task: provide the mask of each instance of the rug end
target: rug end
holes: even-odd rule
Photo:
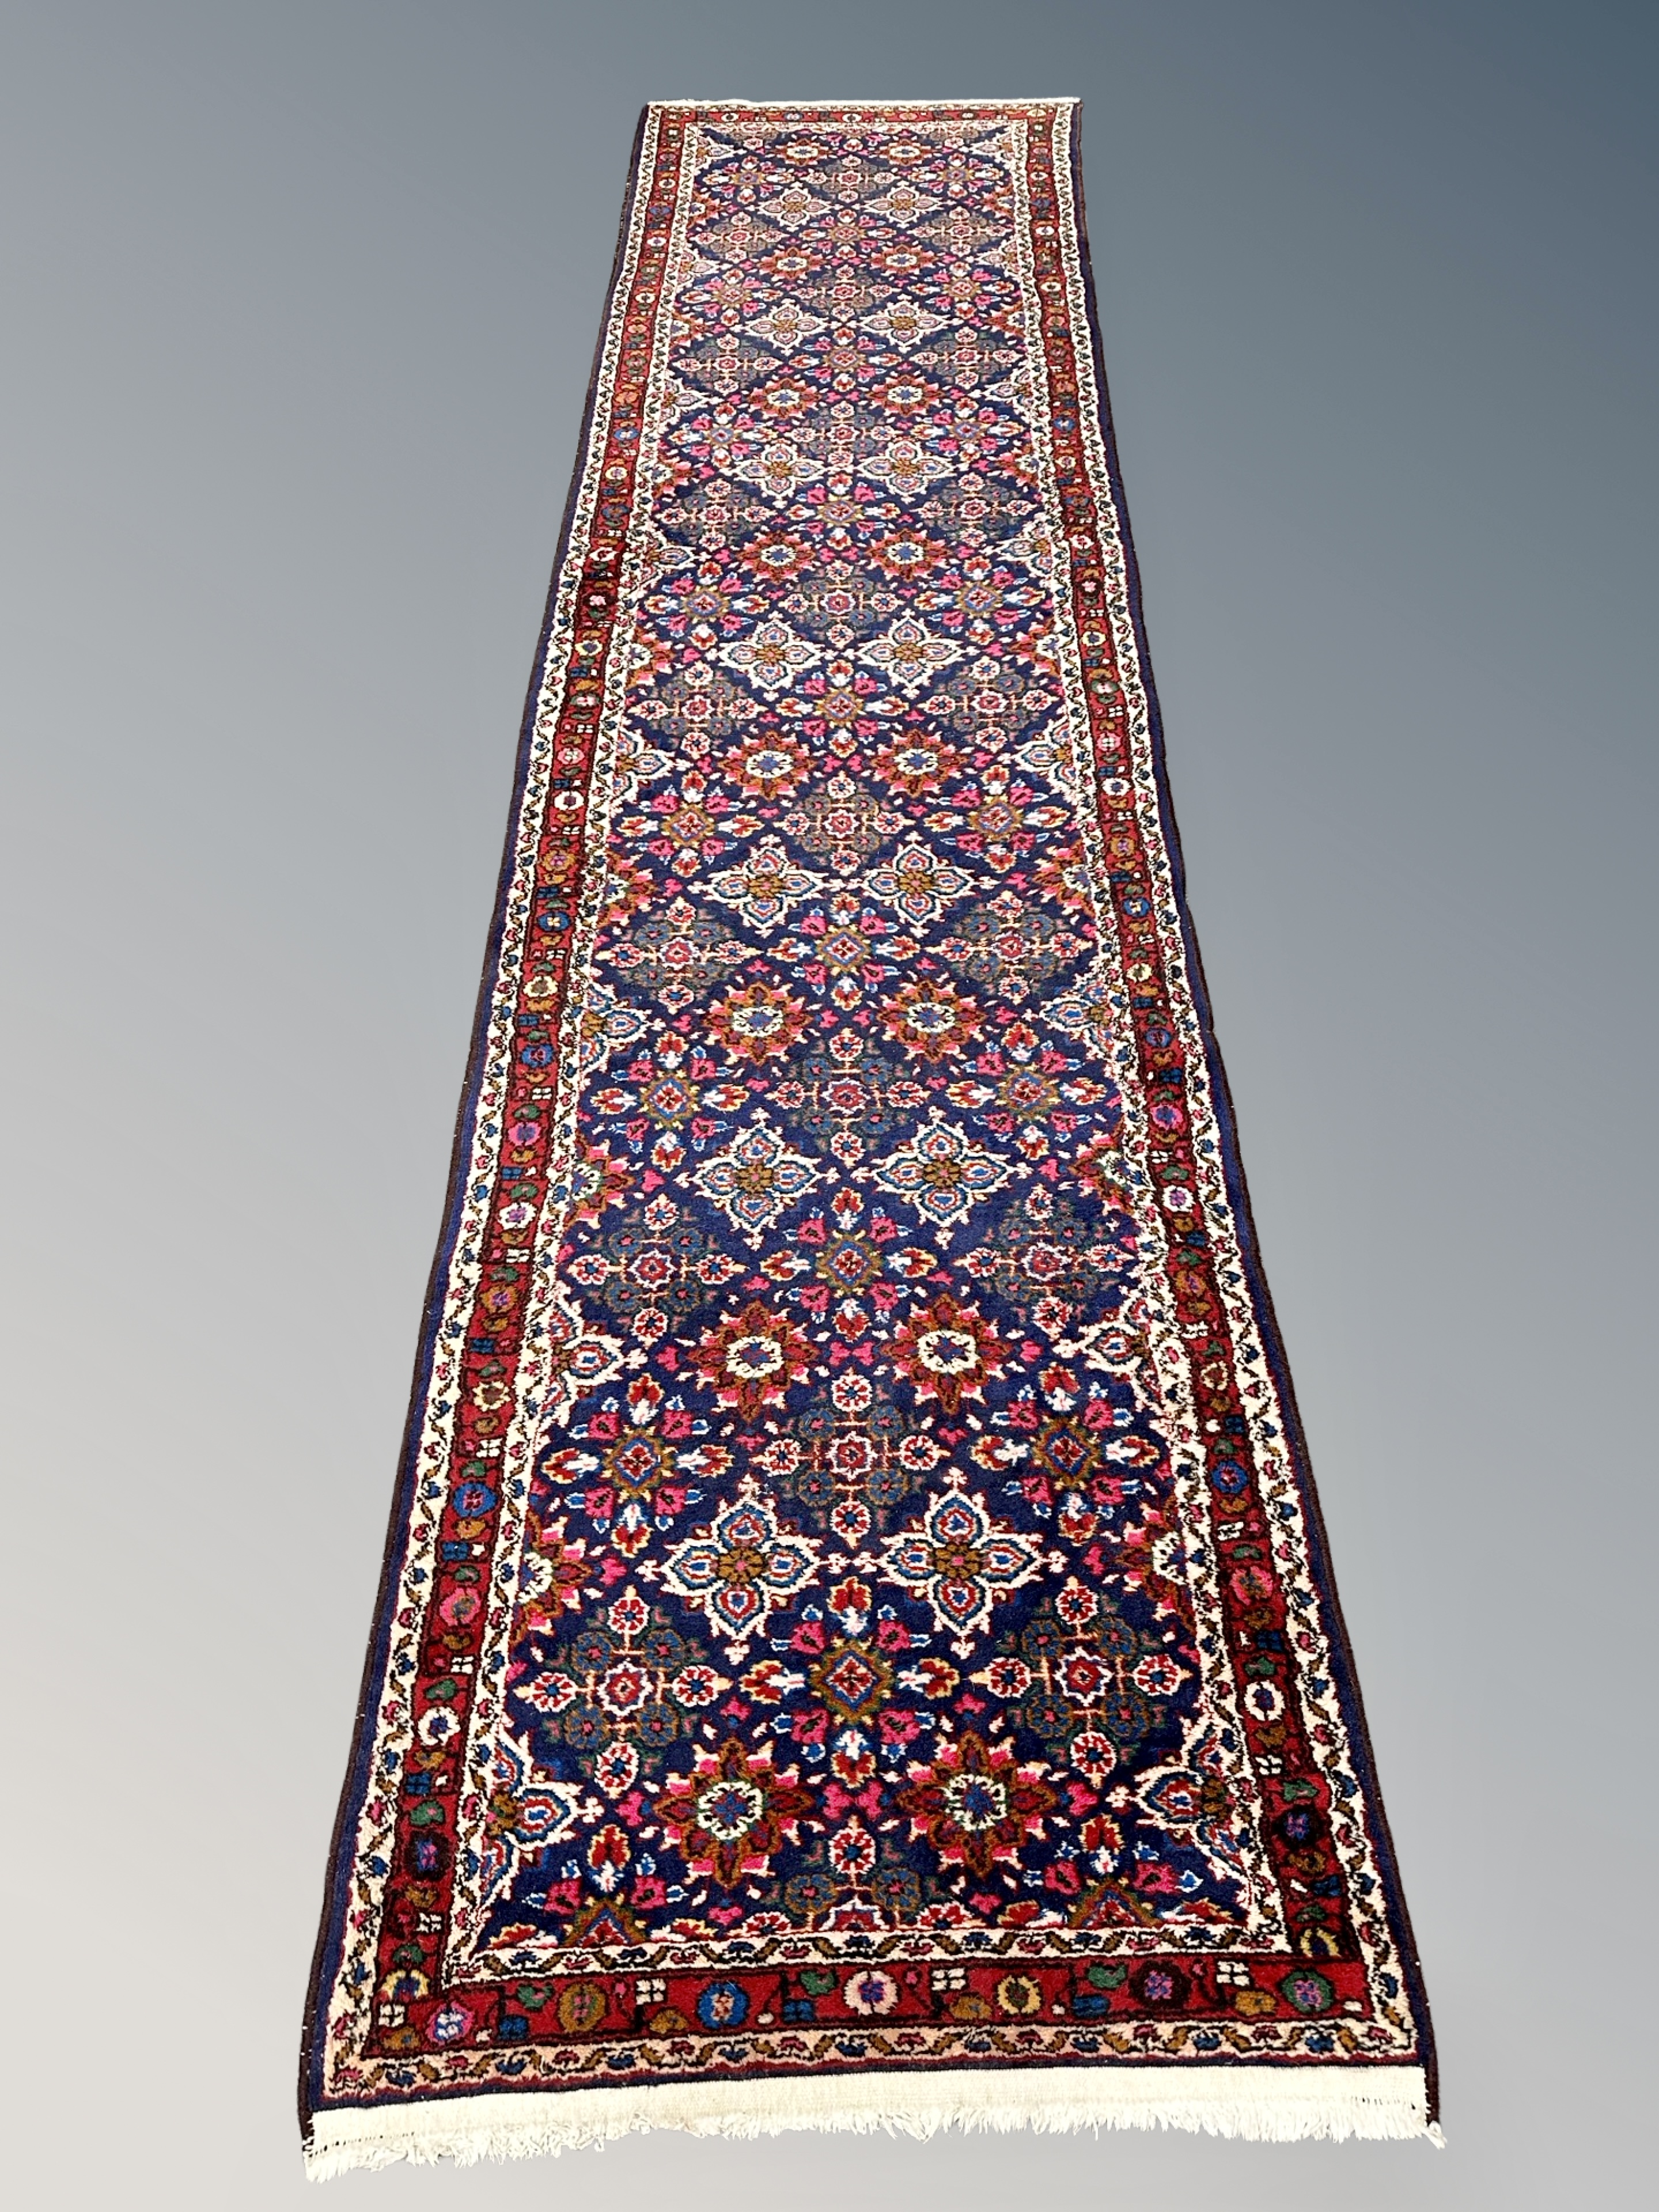
[[[758,2084],[702,2084],[694,2093],[664,2087],[459,2096],[412,2106],[337,2107],[316,2114],[305,2153],[307,2177],[319,2183],[353,2170],[399,2162],[469,2164],[592,2148],[635,2131],[667,2128],[701,2136],[750,2138],[800,2130],[930,2136],[941,2130],[1055,2132],[1109,2128],[1168,2128],[1261,2141],[1425,2138],[1444,2148],[1439,2125],[1428,2118],[1426,2077],[1420,2068],[1297,2069],[1132,2067],[1083,2077],[1076,2070],[781,2080]]]

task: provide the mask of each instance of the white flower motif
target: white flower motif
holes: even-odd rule
[[[864,2016],[882,2015],[892,2011],[899,2002],[901,1993],[896,1981],[889,1973],[872,1966],[863,1966],[855,1971],[843,1984],[842,1997],[849,2010]]]
[[[1077,787],[1076,762],[1068,736],[1063,726],[1056,724],[1048,733],[1034,737],[1018,748],[1013,755],[1014,763],[1030,774],[1042,777],[1069,796]]]
[[[544,1594],[552,1583],[553,1576],[551,1565],[546,1559],[537,1553],[528,1553],[521,1559],[517,1568],[515,1597],[517,1603],[526,1604]]]
[[[828,203],[810,192],[799,180],[793,180],[784,191],[758,206],[757,213],[767,221],[793,229],[816,216],[830,213]]]
[[[749,926],[765,935],[785,922],[794,908],[823,890],[829,879],[799,865],[775,836],[761,839],[738,865],[713,875],[707,885],[710,896],[734,909]]]
[[[1044,520],[1032,521],[1012,538],[1000,541],[997,548],[998,560],[1014,560],[1035,576],[1046,580],[1054,574],[1065,556],[1064,541],[1053,533]]]
[[[702,1164],[692,1177],[696,1187],[755,1247],[782,1214],[823,1178],[823,1171],[806,1158],[794,1152],[762,1112],[752,1123],[738,1132],[728,1145]]]
[[[928,847],[913,836],[890,860],[866,874],[863,886],[866,895],[879,903],[893,907],[908,921],[923,927],[935,921],[946,907],[972,888],[974,878],[969,872],[946,864]]]
[[[739,480],[755,484],[766,497],[781,506],[789,504],[800,487],[820,477],[824,471],[788,440],[783,438],[742,457],[733,454],[728,463],[728,473]]]
[[[953,464],[928,453],[921,441],[913,437],[896,434],[890,438],[884,452],[860,463],[861,471],[900,499],[921,496],[934,483],[953,473]]]
[[[614,1054],[635,1045],[650,1026],[646,1014],[604,983],[595,982],[589,988],[580,1032],[585,1073],[597,1073],[605,1067]]]
[[[864,646],[856,656],[861,663],[877,668],[896,690],[913,698],[947,668],[963,657],[960,647],[935,635],[912,616],[899,618],[884,635]]]
[[[945,320],[906,298],[899,297],[886,301],[880,308],[863,318],[859,328],[881,338],[902,352],[906,352],[945,325]]]
[[[977,1205],[1008,1182],[1012,1173],[995,1156],[974,1145],[964,1131],[943,1119],[936,1109],[932,1110],[928,1125],[872,1169],[879,1187],[906,1202],[938,1230],[951,1232],[969,1218]]]
[[[921,191],[907,180],[900,183],[881,197],[866,203],[866,210],[901,226],[906,226],[939,207],[941,204],[935,197]]]
[[[717,656],[724,665],[735,671],[769,701],[790,688],[800,675],[823,659],[821,650],[797,634],[781,617],[773,617],[759,624],[747,637],[726,645]]]
[[[940,1631],[953,1637],[953,1649],[963,1657],[973,1652],[975,1636],[989,1630],[994,1602],[1032,1579],[1043,1557],[1037,1543],[992,1516],[985,1498],[966,1492],[961,1475],[953,1475],[947,1488],[933,1498],[918,1523],[884,1540],[882,1570],[884,1578],[930,1605]]]
[[[1091,970],[1066,992],[1047,1002],[1045,1017],[1069,1037],[1084,1043],[1102,1058],[1111,1057],[1124,1002],[1109,975],[1099,967]]]
[[[780,1528],[775,1507],[751,1475],[744,1479],[738,1499],[672,1550],[662,1565],[664,1587],[706,1616],[712,1626],[727,1635],[732,1656],[740,1656],[750,1638],[763,1627],[772,1610],[787,1604],[817,1577],[820,1545],[814,1540]]]
[[[783,352],[793,350],[829,325],[824,320],[787,300],[744,326],[746,331]]]

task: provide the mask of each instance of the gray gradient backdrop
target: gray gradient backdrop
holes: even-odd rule
[[[1438,2027],[1449,2145],[1257,2147],[1175,2137],[637,2140],[595,2157],[465,2172],[399,2170],[333,2185],[341,2204],[1504,2208],[1636,2204],[1652,2096],[1653,162],[1657,9],[1604,0],[51,0],[0,10],[7,1516],[4,2078],[12,2200],[23,2206],[299,2208],[294,2063],[325,1852],[368,1620],[514,763],[514,733],[573,453],[635,114],[646,97],[1078,94],[1105,340],[1193,902]]]

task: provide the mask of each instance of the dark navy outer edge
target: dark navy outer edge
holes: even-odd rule
[[[421,1437],[448,1277],[462,1218],[495,987],[545,665],[598,409],[600,375],[617,306],[641,179],[641,160],[650,107],[641,108],[631,152],[614,262],[599,331],[569,487],[521,723],[514,785],[495,903],[477,1000],[467,1070],[455,1125],[442,1229],[427,1285],[417,1351],[371,1635],[358,1696],[351,1755],[329,1847],[327,1887],[308,1987],[300,2061],[299,2108],[301,2133],[309,2141],[313,2114],[322,2102],[327,2006],[343,1949],[344,1917],[355,1862],[354,1837],[368,1791],[374,1731],[374,1715],[389,1654],[392,1615],[407,1547]]]
[[[1158,805],[1220,1139],[1224,1184],[1235,1218],[1242,1261],[1279,1403],[1308,1530],[1310,1564],[1332,1646],[1332,1670],[1420,2042],[1431,2123],[1439,2119],[1438,2065],[1426,1993],[1382,1800],[1309,1451],[1274,1307],[1262,1267],[1230,1087],[1216,1039],[1211,1002],[1187,897],[1184,862],[1168,778],[1164,737],[1151,664],[1141,592],[1112,417],[1086,222],[1081,167],[1081,100],[1072,100],[1069,143],[1073,207],[1098,415],[1148,721]],[[636,128],[616,255],[523,723],[502,866],[481,982],[467,1079],[457,1121],[443,1231],[432,1270],[371,1640],[359,1697],[351,1760],[331,1842],[329,1885],[313,1965],[301,2058],[300,2118],[306,2139],[321,2097],[325,2021],[322,2010],[337,1972],[353,1861],[347,1852],[367,1792],[373,1735],[370,1710],[387,1661],[392,1608],[405,1549],[418,1446],[449,1265],[458,1235],[541,681],[597,405],[599,379],[641,182],[639,167],[648,106]],[[515,2084],[500,2082],[429,2092],[422,2103],[464,2095],[521,2094]],[[1310,2062],[1208,2054],[1206,2066],[1278,2063],[1304,2069]],[[337,2100],[342,2107],[362,2109],[404,2102],[398,2097]],[[909,2073],[953,2070],[902,2065],[868,2069]],[[1091,2059],[1060,2063],[1087,2069],[1101,2063]]]
[[[1086,221],[1081,164],[1081,101],[1073,102],[1069,143],[1074,214],[1088,322],[1100,428],[1125,566],[1127,598],[1148,720],[1156,790],[1189,977],[1221,1141],[1224,1181],[1235,1220],[1243,1266],[1280,1406],[1307,1528],[1310,1564],[1332,1646],[1332,1672],[1385,1893],[1390,1926],[1402,1961],[1425,2069],[1430,2123],[1440,2118],[1437,2056],[1424,1979],[1381,1791],[1351,1643],[1337,1591],[1328,1539],[1279,1325],[1261,1258],[1258,1236],[1238,1143],[1236,1111],[1215,1032],[1212,1003],[1188,900],[1184,862],[1168,775],[1165,742],[1146,629],[1139,572],[1132,538],[1112,416]]]

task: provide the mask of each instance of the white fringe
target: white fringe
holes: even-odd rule
[[[1364,2066],[1189,2068],[1183,2065],[1000,2072],[895,2073],[742,2082],[478,2094],[388,2106],[330,2109],[316,2114],[305,2158],[308,2179],[320,2182],[356,2168],[451,2159],[460,2165],[592,2147],[638,2130],[668,2127],[702,2136],[752,2137],[799,2129],[931,2136],[940,2129],[1056,2131],[1106,2127],[1170,2127],[1264,2141],[1350,2138],[1443,2140],[1428,2120],[1425,2078],[1422,2069]]]

